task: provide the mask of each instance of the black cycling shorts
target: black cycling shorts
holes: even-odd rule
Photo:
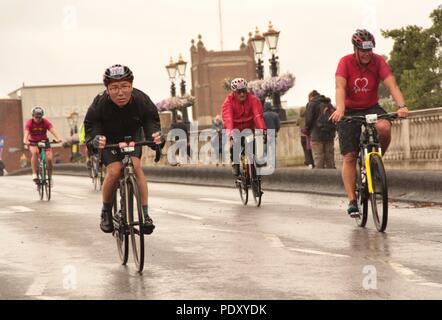
[[[124,156],[121,152],[119,148],[114,148],[116,149],[104,149],[102,153],[102,162],[103,162],[105,166],[107,166],[112,163],[120,161],[120,162],[123,160]],[[135,146],[135,151],[131,153],[131,157],[136,157],[140,159],[141,159],[142,153],[142,148],[141,146],[137,146],[136,148]]]
[[[359,148],[361,131],[361,124],[356,122],[339,122],[337,128],[339,136],[339,142],[342,156],[352,152],[359,152]],[[364,116],[368,114],[377,114],[379,115],[388,113],[378,104],[366,110],[357,110],[347,109],[345,112],[345,116]]]

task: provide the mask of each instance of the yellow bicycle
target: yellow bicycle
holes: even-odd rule
[[[379,232],[385,232],[388,221],[388,189],[387,178],[382,153],[375,124],[379,119],[393,120],[398,118],[397,113],[389,113],[381,115],[371,114],[364,116],[349,116],[343,118],[342,122],[356,122],[361,124],[363,128],[361,133],[360,142],[360,150],[358,158],[356,192],[359,207],[363,209],[356,221],[357,225],[363,228],[366,226],[368,213],[368,202],[370,199],[373,217],[376,228]]]

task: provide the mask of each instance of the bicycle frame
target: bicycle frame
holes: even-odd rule
[[[383,163],[384,161],[382,154],[382,150],[379,143],[378,138],[377,131],[374,123],[368,123],[364,124],[364,129],[361,133],[361,140],[360,144],[361,152],[363,152],[364,157],[364,161],[367,179],[368,191],[372,195],[374,192],[371,168],[370,164],[371,158],[375,155],[379,156]]]
[[[375,154],[379,156],[381,159],[383,163],[384,161],[384,160],[381,152],[370,152],[365,154],[365,165],[367,178],[368,190],[369,193],[372,194],[374,193],[373,183],[372,176],[371,167],[370,165],[371,157]]]
[[[41,173],[42,175],[40,178],[40,182],[41,180],[44,184],[46,180],[45,174],[46,174],[47,159],[46,154],[46,148],[40,148],[39,146],[40,151],[40,155],[39,159],[40,165],[38,165],[42,167]]]

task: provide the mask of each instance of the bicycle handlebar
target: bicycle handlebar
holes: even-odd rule
[[[38,146],[39,143],[45,143],[47,147],[49,144],[49,146],[54,144],[58,144],[59,143],[55,140],[51,140],[53,141],[38,141],[40,142],[29,141],[29,144],[25,144],[25,145]]]
[[[154,161],[157,162],[160,160],[161,156],[161,149],[162,151],[161,145],[157,144],[153,141],[139,141],[141,142],[136,142],[134,147],[140,146],[144,146],[155,147],[155,151],[156,153]],[[109,145],[105,145],[104,149],[110,149],[119,148],[119,144],[107,144]]]
[[[345,123],[349,122],[356,121],[363,123],[367,123],[367,119],[366,116],[344,116],[340,122],[344,122]],[[394,120],[399,118],[397,113],[386,113],[388,114],[377,115],[377,119],[381,119]]]

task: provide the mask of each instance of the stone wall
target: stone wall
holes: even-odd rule
[[[408,119],[401,120],[397,120],[393,123],[392,134],[392,141],[385,158],[387,168],[392,169],[431,170],[442,170],[442,108],[412,111]],[[295,121],[282,122],[281,130],[278,135],[277,144],[277,163],[278,167],[303,166],[304,158],[303,150],[301,145],[300,130]],[[342,161],[338,140],[336,136],[335,143],[335,157],[337,168],[341,167]],[[149,152],[144,159],[144,163],[148,165],[153,158],[154,152]],[[199,149],[206,143],[199,141]],[[164,156],[161,164],[168,164]],[[171,145],[168,143],[164,151],[165,156],[167,153],[167,146]]]

